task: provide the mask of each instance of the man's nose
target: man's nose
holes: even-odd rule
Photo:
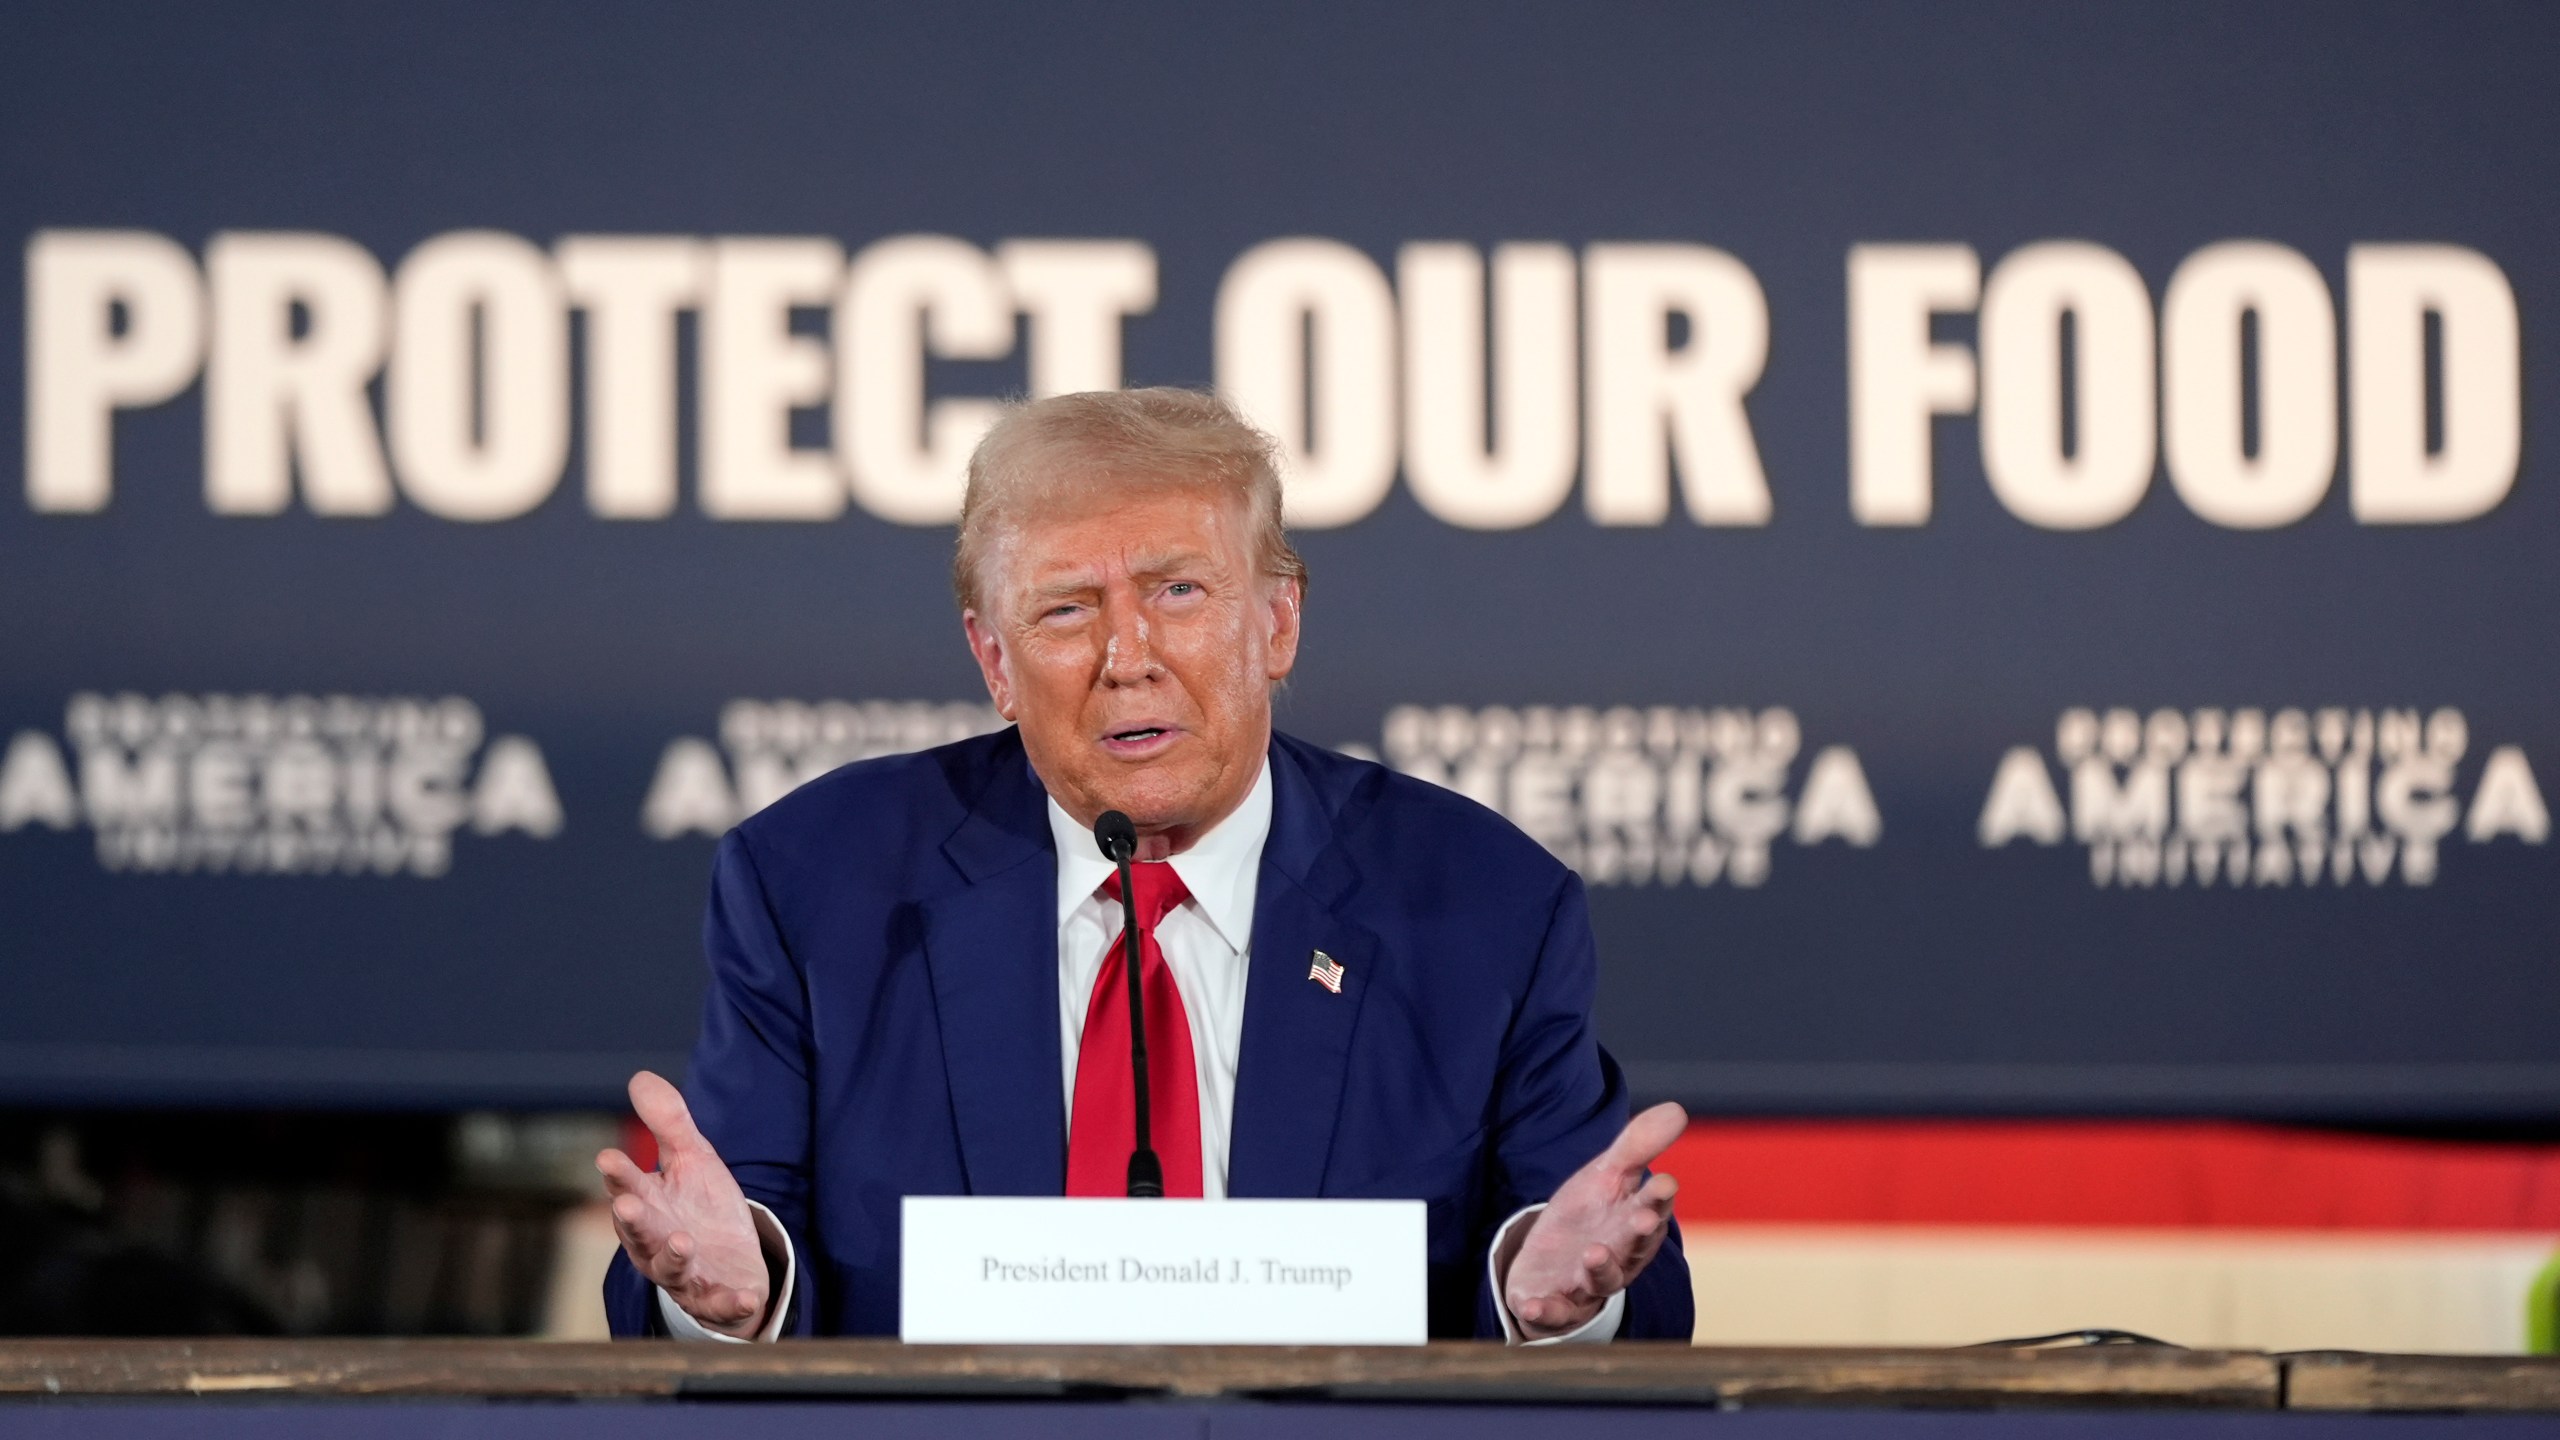
[[[1155,669],[1148,629],[1143,616],[1135,605],[1107,602],[1105,606],[1106,644],[1102,676],[1105,683],[1115,685],[1132,685],[1148,679]]]

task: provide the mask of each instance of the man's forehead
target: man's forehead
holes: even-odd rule
[[[998,543],[1005,569],[1022,582],[1041,586],[1062,575],[1153,574],[1172,568],[1231,564],[1242,558],[1243,528],[1214,492],[1166,490],[1114,497],[1110,502],[1054,508],[1028,514],[1007,528]]]
[[[1245,497],[1211,478],[1172,473],[1124,473],[1106,469],[1070,467],[1030,486],[1011,516],[1011,528],[1027,533],[1078,528],[1098,523],[1143,524],[1222,531],[1245,511]]]

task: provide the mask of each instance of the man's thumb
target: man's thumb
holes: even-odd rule
[[[1619,1167],[1630,1168],[1649,1164],[1670,1147],[1686,1130],[1689,1116],[1677,1103],[1666,1102],[1650,1108],[1631,1119],[1611,1149],[1610,1157]]]
[[[636,1073],[629,1082],[628,1093],[635,1113],[657,1139],[662,1151],[698,1147],[704,1143],[680,1091],[662,1077],[645,1070]]]

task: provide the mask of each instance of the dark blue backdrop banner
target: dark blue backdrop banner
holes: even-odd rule
[[[2560,16],[2520,5],[1189,8],[20,7],[0,56],[0,227],[24,261],[0,325],[0,587],[0,1101],[608,1103],[634,1064],[681,1065],[701,990],[696,918],[715,836],[824,768],[991,727],[947,589],[961,462],[998,397],[1134,383],[1218,384],[1283,440],[1312,587],[1304,664],[1279,701],[1282,727],[1452,786],[1499,808],[1585,875],[1604,957],[1601,1028],[1642,1091],[1729,1111],[2033,1110],[2488,1116],[2560,1106],[2560,906],[2545,787],[2560,744],[2554,477],[2526,439],[2556,398],[2532,345],[2560,299],[2550,95]]]

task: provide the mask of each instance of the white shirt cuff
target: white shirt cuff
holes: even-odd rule
[[[796,1256],[788,1233],[768,1207],[750,1200],[748,1204],[770,1270],[779,1256],[780,1281],[772,1287],[773,1298],[766,1323],[752,1339],[754,1344],[778,1340],[788,1312],[796,1278]],[[656,1287],[657,1303],[661,1318],[673,1338],[686,1341],[708,1341],[737,1344],[751,1343],[749,1339],[708,1329],[688,1313],[661,1287]]]
[[[1508,1308],[1505,1289],[1509,1259],[1516,1248],[1515,1237],[1526,1239],[1523,1224],[1547,1208],[1543,1202],[1526,1207],[1508,1219],[1498,1231],[1488,1253],[1488,1276],[1506,1344],[1535,1346],[1613,1342],[1622,1326],[1625,1303],[1624,1291],[1609,1295],[1596,1315],[1575,1329],[1560,1335],[1538,1339],[1524,1339],[1520,1325]]]

